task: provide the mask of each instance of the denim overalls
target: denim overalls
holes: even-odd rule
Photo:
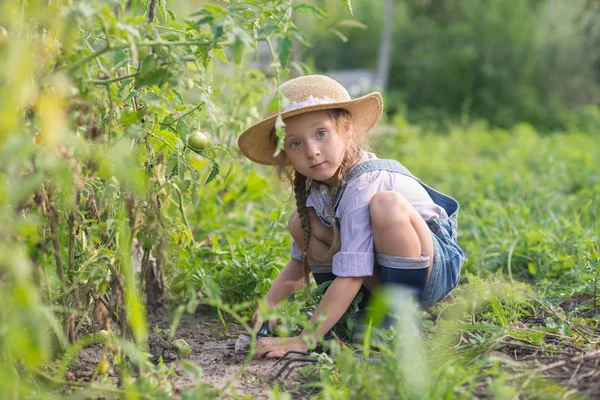
[[[452,198],[433,189],[411,174],[409,170],[395,160],[373,159],[361,162],[353,167],[343,181],[334,204],[334,213],[337,208],[348,183],[363,173],[379,170],[383,170],[402,174],[419,182],[435,203],[446,211],[448,218],[440,219],[433,219],[426,221],[432,233],[434,249],[434,263],[429,280],[425,288],[421,286],[417,291],[417,297],[423,309],[429,308],[447,296],[452,289],[458,284],[461,268],[464,262],[464,254],[462,250],[457,244],[457,216],[459,208],[458,202]],[[382,285],[404,285],[411,286],[412,270],[393,268],[393,261],[394,257],[383,254],[376,254],[376,261],[380,268]],[[314,278],[319,285],[325,282],[335,279],[332,269],[331,263],[309,262]],[[358,309],[363,309],[367,302],[370,292],[363,286],[359,293],[363,293],[363,298]],[[331,223],[319,215],[322,222],[326,227],[331,227]],[[384,263],[391,266],[386,266],[379,260],[391,260],[391,262]]]

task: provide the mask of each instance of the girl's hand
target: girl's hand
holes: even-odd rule
[[[257,343],[257,357],[265,356],[267,358],[280,358],[284,356],[286,352],[292,350],[306,352],[308,349],[308,345],[303,341],[301,335],[296,337],[284,338],[268,338],[270,337],[261,338]]]

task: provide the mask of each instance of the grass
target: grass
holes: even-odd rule
[[[396,309],[401,321],[389,335],[397,339],[390,345],[375,349],[368,346],[348,346],[333,340],[324,344],[331,351],[319,364],[305,368],[299,375],[300,387],[287,392],[275,386],[269,395],[274,398],[305,396],[327,399],[370,398],[430,399],[453,398],[584,398],[600,391],[597,382],[598,344],[600,340],[600,300],[598,290],[600,278],[600,174],[596,171],[600,152],[595,136],[579,133],[540,135],[528,126],[519,126],[511,131],[494,130],[475,125],[441,134],[423,134],[417,128],[399,124],[397,134],[373,137],[373,148],[380,158],[396,158],[425,182],[460,201],[459,241],[467,257],[460,284],[445,301],[424,313],[409,307]],[[278,186],[274,171],[241,160],[226,181],[222,175],[201,190],[199,205],[185,210],[197,245],[184,245],[186,230],[172,235],[165,269],[171,303],[176,310],[172,333],[182,312],[193,312],[201,302],[220,306],[219,319],[230,313],[238,321],[249,318],[288,257],[291,239],[286,230],[287,218],[294,206],[284,182]],[[302,312],[315,306],[315,293],[307,300],[302,291],[296,301],[281,305],[278,312],[284,316],[280,332],[294,334],[297,324],[307,322]],[[218,392],[201,383],[185,390],[185,397],[215,397]],[[22,366],[35,365],[49,356],[23,350]],[[29,336],[9,334],[18,349],[41,349],[46,347],[22,342]],[[24,382],[2,382],[10,393],[31,393]],[[172,225],[182,216],[178,204],[164,203]],[[389,307],[407,305],[392,292],[386,299]],[[168,379],[166,372],[147,363],[148,373]],[[353,315],[345,315],[341,335],[353,327]],[[5,315],[16,320],[19,311],[7,309]],[[35,340],[46,341],[51,336],[40,331]],[[5,257],[26,257],[17,252],[4,252]],[[55,381],[50,387],[54,390],[68,383]],[[132,393],[151,393],[131,386]],[[416,320],[421,322],[423,334],[418,334]],[[116,396],[120,390],[101,387]],[[36,293],[23,286],[22,293]],[[364,362],[370,358],[381,362]]]
[[[407,358],[400,325],[396,347],[382,350],[385,362],[376,365],[357,361],[354,356],[360,349],[348,349],[338,352],[333,365],[323,364],[306,382],[307,387],[317,386],[321,398],[578,398],[598,391],[591,378],[589,361],[598,359],[595,354],[599,340],[598,280],[600,264],[600,219],[600,175],[597,168],[600,151],[593,136],[579,133],[541,135],[525,124],[510,131],[492,130],[474,125],[464,129],[456,129],[444,134],[421,134],[416,127],[401,126],[398,134],[375,137],[373,146],[379,157],[397,159],[428,184],[458,199],[461,204],[459,219],[459,241],[467,256],[460,285],[447,300],[422,316],[425,332],[423,338],[409,337],[409,342],[420,348],[425,361],[415,372],[415,358]],[[285,259],[289,239],[280,239],[277,251],[271,253],[272,265],[281,265]],[[260,234],[255,218],[264,214],[257,211],[248,223],[258,228],[247,239],[246,254],[252,254]],[[279,188],[266,197],[283,198]],[[275,228],[285,238],[285,223]],[[289,213],[294,204],[289,202],[282,207]],[[267,269],[265,280],[273,278],[272,270]],[[252,208],[262,210],[258,203]]]

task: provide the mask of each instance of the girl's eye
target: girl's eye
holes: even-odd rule
[[[289,146],[292,148],[296,148],[300,146],[300,142],[298,141],[294,141],[290,142]]]
[[[317,133],[317,137],[324,137],[326,135],[326,131],[322,130],[319,130]]]

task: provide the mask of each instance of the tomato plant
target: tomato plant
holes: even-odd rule
[[[291,59],[292,38],[303,38],[292,21],[297,8],[292,0],[256,1],[227,1],[205,4],[190,15],[177,16],[170,0],[133,1],[115,0],[88,1],[78,0],[67,2],[0,2],[0,159],[0,285],[2,294],[0,298],[0,373],[4,391],[16,397],[27,394],[30,386],[19,381],[15,361],[31,372],[53,357],[65,354],[61,365],[68,365],[79,343],[94,341],[93,332],[105,331],[142,346],[147,335],[146,310],[159,307],[168,299],[167,282],[180,265],[200,265],[192,274],[197,284],[171,285],[196,301],[209,293],[203,286],[208,275],[197,259],[199,249],[206,245],[203,228],[190,218],[216,182],[225,187],[237,161],[231,143],[248,121],[258,118],[259,101],[291,66],[302,71],[303,65]],[[249,55],[257,50],[258,42],[266,42],[271,50],[269,64],[263,71],[252,66]],[[141,371],[148,367],[147,360],[128,354]],[[210,196],[213,212],[218,213],[219,196]],[[42,320],[50,329],[37,329]],[[105,373],[106,362],[97,371]]]

